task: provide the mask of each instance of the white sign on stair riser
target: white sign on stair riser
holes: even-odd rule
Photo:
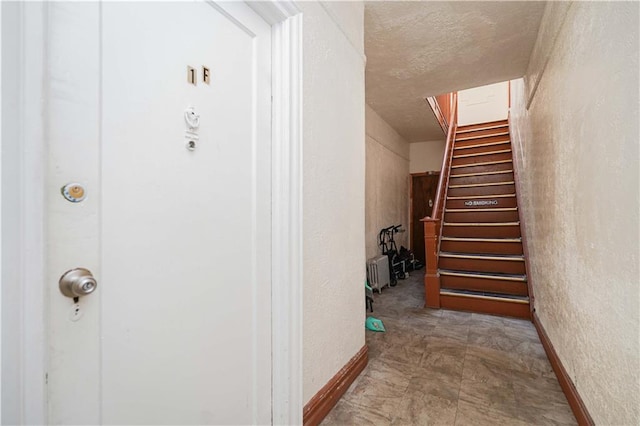
[[[471,200],[465,201],[464,205],[468,207],[477,206],[495,206],[499,204],[497,199],[493,199],[495,200]]]

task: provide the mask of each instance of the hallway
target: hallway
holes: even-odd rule
[[[327,425],[407,425],[411,424],[490,425],[503,424],[514,425],[531,424],[566,425],[577,424],[552,370],[533,324],[528,321],[452,311],[424,309],[423,271],[413,272],[411,277],[392,288],[385,288],[380,296],[376,292],[373,316],[384,321],[386,333],[366,332],[366,341],[369,347],[369,364],[348,390],[322,424]]]

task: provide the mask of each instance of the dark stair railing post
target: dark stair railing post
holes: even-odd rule
[[[432,308],[440,308],[440,278],[438,274],[438,238],[439,220],[428,217],[421,220],[424,222],[425,248],[425,256],[426,268],[424,281],[425,287],[425,306]]]

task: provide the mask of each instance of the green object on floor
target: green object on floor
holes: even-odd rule
[[[384,326],[381,320],[375,318],[370,316],[366,319],[365,323],[365,327],[370,330],[373,331],[380,332],[384,332],[386,331]]]

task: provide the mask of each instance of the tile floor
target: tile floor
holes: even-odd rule
[[[392,288],[385,288],[380,296],[376,292],[373,316],[382,320],[386,329],[385,333],[366,331],[366,341],[369,347],[369,364],[322,423],[322,425],[493,425],[573,425],[577,424],[554,374],[532,323],[522,320],[454,311],[423,309],[424,291],[422,282],[423,270],[412,273],[411,277]]]

